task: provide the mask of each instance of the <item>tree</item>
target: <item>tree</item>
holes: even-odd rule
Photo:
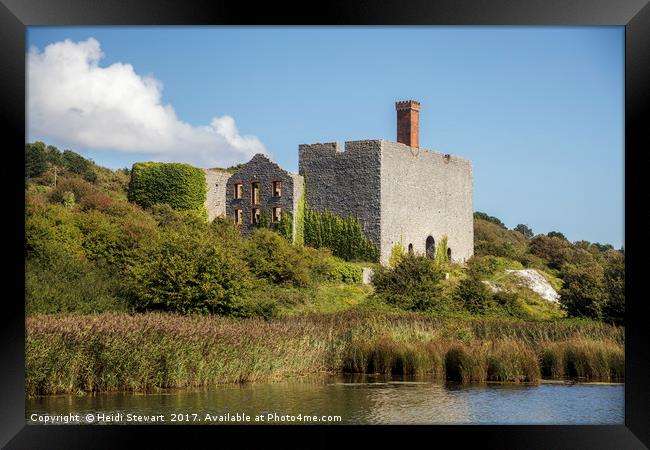
[[[93,182],[95,181],[97,177],[93,169],[93,162],[70,150],[65,150],[62,155],[62,161],[65,168],[72,172],[80,175],[87,180]]]
[[[477,314],[484,313],[493,306],[492,294],[487,285],[477,278],[471,276],[460,281],[455,293],[458,300],[467,311]]]
[[[625,266],[624,257],[619,251],[611,250],[606,255],[606,265],[604,275],[604,282],[608,297],[607,302],[604,308],[604,318],[612,323],[623,324],[625,313]]]
[[[518,224],[513,230],[518,232],[528,239],[532,238],[534,235],[533,231],[528,225],[522,224]]]
[[[501,227],[502,228],[507,229],[507,228],[503,222],[499,219],[497,217],[491,216],[483,212],[477,211],[473,214],[474,219],[479,219],[487,221],[495,224]]]
[[[550,268],[559,269],[566,262],[572,249],[571,245],[569,242],[558,237],[551,237],[543,235],[538,235],[530,240],[529,250],[531,254],[547,260]]]
[[[603,310],[607,301],[607,292],[605,284],[604,273],[603,269],[599,264],[581,265],[565,264],[562,268],[561,277],[564,283],[562,288],[559,293],[561,297],[560,302],[562,306],[568,313],[571,317],[586,317],[594,319],[601,319],[603,316]]]
[[[48,168],[46,156],[45,144],[42,142],[37,142],[33,144],[25,144],[25,178],[33,178],[41,176]]]
[[[563,240],[568,242],[568,240],[563,234],[563,233],[556,231],[552,231],[548,233],[547,232],[547,236],[552,238],[555,237]]]
[[[405,253],[394,268],[381,267],[376,270],[372,278],[376,294],[388,303],[406,310],[430,310],[443,311],[450,308],[442,294],[441,282],[444,278],[444,273],[433,260],[424,256],[418,256]]]

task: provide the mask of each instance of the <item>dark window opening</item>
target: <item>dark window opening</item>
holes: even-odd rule
[[[281,216],[282,212],[280,207],[273,207],[272,210],[272,221],[273,223],[277,223],[281,221]]]
[[[240,225],[243,221],[243,210],[241,209],[235,209],[234,220],[236,225]]]
[[[241,199],[243,196],[243,186],[241,183],[237,183],[235,184],[234,185],[234,196],[233,194],[234,199]]]
[[[261,216],[261,213],[259,208],[252,208],[251,211],[251,224],[259,224]]]
[[[452,252],[451,248],[448,248],[447,251],[447,257],[450,262],[452,257]]]
[[[282,193],[282,182],[280,181],[274,181],[273,184],[273,196],[276,197],[281,197]]]
[[[252,186],[251,195],[251,202],[254,206],[260,203],[260,183],[258,182],[254,182],[250,185]]]
[[[414,251],[413,250],[413,245],[411,242],[408,246],[408,253],[411,255],[413,255]]]
[[[433,259],[435,256],[435,242],[433,237],[429,236],[426,240],[425,246],[426,250],[426,256],[429,258]]]

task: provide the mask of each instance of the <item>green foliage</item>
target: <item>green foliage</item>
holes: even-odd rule
[[[140,253],[135,263],[130,265],[127,272],[131,279],[132,303],[137,310],[157,309],[185,313],[195,312],[206,313],[231,314],[239,310],[253,288],[253,281],[245,262],[210,238],[208,233],[189,233],[181,229],[169,228],[163,231],[161,239],[153,242]]]
[[[487,279],[498,273],[508,269],[517,270],[523,269],[522,263],[510,259],[496,256],[479,256],[475,255],[467,261],[468,271],[471,276],[477,279]]]
[[[481,219],[474,219],[474,254],[480,256],[498,256],[513,259],[519,259],[527,252],[527,241],[525,237],[519,233],[505,228],[492,222]]]
[[[73,192],[67,191],[65,192],[64,192],[62,196],[63,204],[66,208],[73,208],[75,205],[75,196]]]
[[[105,264],[97,264],[62,254],[50,260],[31,259],[26,261],[25,284],[26,311],[28,315],[43,313],[49,314],[74,312],[84,314],[126,310],[127,306],[122,299],[125,294],[123,281],[118,274],[114,273]]]
[[[519,224],[512,230],[518,232],[528,239],[532,238],[534,235],[533,231],[528,225],[524,224]]]
[[[56,187],[50,191],[49,200],[55,203],[64,203],[66,199],[66,193],[71,192],[74,196],[74,201],[81,202],[88,196],[97,194],[97,190],[93,184],[81,178],[74,176],[76,177],[69,177],[63,178],[58,182]]]
[[[306,203],[305,184],[303,178],[303,191],[298,201],[298,204],[295,213],[295,230],[296,230],[294,243],[300,245],[305,244],[305,219]]]
[[[307,259],[303,256],[299,248],[291,245],[288,241],[278,234],[267,229],[259,229],[254,231],[250,238],[245,241],[244,258],[254,274],[273,283],[297,287],[309,285],[311,280]]]
[[[500,227],[504,229],[508,229],[505,225],[501,220],[496,217],[488,215],[487,213],[477,211],[473,214],[474,220],[478,219],[486,221],[495,224]]]
[[[546,234],[550,238],[557,238],[567,241],[569,240],[563,235],[563,233],[556,231],[552,231]]]
[[[390,268],[395,268],[399,263],[406,253],[406,252],[402,243],[401,240],[392,247],[389,259],[388,266]]]
[[[70,150],[65,150],[62,155],[62,162],[64,167],[71,172],[79,175],[88,181],[93,182],[96,180],[97,176],[93,169],[95,163]]]
[[[244,166],[244,163],[240,163],[235,165],[230,166],[225,169],[228,172],[234,173],[236,172]]]
[[[32,144],[25,144],[25,177],[26,179],[38,177],[44,174],[48,167],[47,160],[47,155],[44,143],[40,141]]]
[[[190,210],[205,211],[206,188],[205,181],[205,175],[203,171],[188,164],[172,163],[142,162],[133,164],[128,193],[128,200],[145,208],[150,207],[158,203],[169,204],[173,209],[182,210]]]
[[[460,281],[455,294],[458,301],[469,312],[477,314],[483,314],[493,307],[494,305],[491,292],[484,282],[472,277],[470,277]]]
[[[448,248],[448,238],[445,234],[441,239],[436,249],[434,259],[436,263],[440,266],[444,266],[449,261],[447,252]]]
[[[416,311],[432,310],[442,312],[450,309],[448,302],[443,298],[442,293],[441,283],[444,278],[444,274],[434,261],[424,256],[406,254],[394,268],[381,267],[376,270],[372,279],[376,294],[385,301],[402,309]]]
[[[340,260],[337,258],[332,258],[332,266],[327,275],[328,281],[339,281],[348,284],[356,284],[361,283],[363,272],[362,268],[354,264]]]
[[[267,228],[267,229],[271,228],[271,219],[269,214],[267,210],[263,210],[260,216],[259,222],[256,225],[257,228]]]
[[[273,224],[273,228],[282,236],[291,243],[293,240],[293,218],[292,214],[287,212],[283,211],[281,217],[280,223]]]
[[[326,247],[332,250],[333,254],[346,260],[356,260],[377,261],[379,257],[379,252],[376,245],[371,241],[364,237],[360,223],[355,217],[342,218],[327,211],[321,213],[313,210],[307,209],[305,213],[304,226],[304,243],[317,248]]]
[[[560,303],[570,316],[575,317],[586,317],[596,319],[601,319],[603,315],[603,310],[607,301],[607,293],[604,278],[604,272],[601,266],[595,264],[578,266],[570,264],[565,264],[562,268],[561,276],[564,282],[563,288],[558,292],[561,296]]]
[[[606,320],[618,324],[623,324],[625,313],[625,263],[623,254],[612,250],[607,253],[607,261],[604,274],[604,282],[608,297],[607,302],[604,307],[603,313]]]

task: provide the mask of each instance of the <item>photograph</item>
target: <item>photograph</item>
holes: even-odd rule
[[[25,421],[27,425],[551,425],[625,425],[625,26],[83,26],[27,26],[25,51],[24,244],[25,296]]]

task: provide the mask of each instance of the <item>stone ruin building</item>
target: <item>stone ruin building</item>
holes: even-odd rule
[[[220,215],[230,217],[241,226],[244,234],[249,234],[265,210],[273,222],[279,221],[283,211],[291,213],[293,218],[303,191],[303,182],[306,189],[306,204],[311,210],[332,212],[342,217],[355,216],[360,222],[364,235],[378,246],[382,265],[387,263],[393,246],[400,241],[407,251],[433,257],[437,245],[446,235],[448,256],[455,262],[464,262],[473,255],[472,165],[470,161],[459,157],[419,148],[419,102],[411,100],[396,102],[397,122],[397,142],[382,140],[347,141],[342,152],[337,142],[299,145],[299,175],[287,172],[262,154],[258,154],[233,174],[216,169],[206,169],[208,192],[206,203],[210,219]],[[296,226],[294,222],[293,233],[295,239]]]

